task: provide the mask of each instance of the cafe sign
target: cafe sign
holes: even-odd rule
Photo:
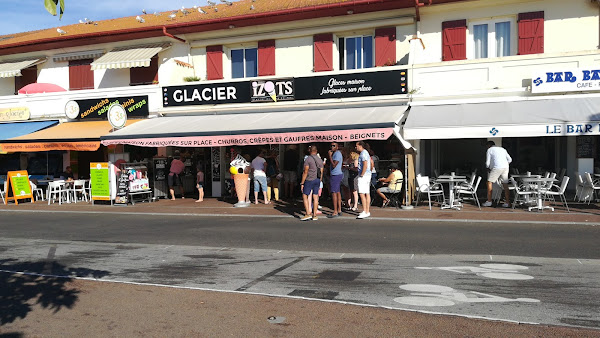
[[[81,100],[76,100],[68,101],[65,107],[65,115],[72,120],[107,120],[108,118],[110,108],[114,105],[121,105],[124,109],[128,117],[147,117],[149,113],[148,95],[144,96],[130,96],[110,98],[105,98]]]
[[[580,68],[576,69],[565,69],[554,71],[537,72],[532,75],[532,84],[531,89],[532,93],[574,92],[577,91],[596,91],[600,90],[600,68]]]
[[[4,122],[5,121],[22,121],[30,119],[30,111],[28,107],[16,107],[14,108],[4,108],[0,109],[0,121]]]

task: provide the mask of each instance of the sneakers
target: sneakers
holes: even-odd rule
[[[312,217],[313,222],[314,221],[317,221],[319,219],[317,218],[319,217],[316,216]]]
[[[384,201],[383,202],[381,208],[385,208],[390,202],[390,200],[388,199]]]
[[[357,217],[357,219],[363,219],[369,217],[370,217],[370,213],[365,213],[364,211],[360,213]]]
[[[490,207],[492,206],[492,202],[491,201],[487,201],[483,203],[482,206],[486,207]]]
[[[306,215],[303,217],[299,219],[302,221],[306,221],[311,220],[313,219],[312,215]]]
[[[510,208],[510,205],[507,203],[503,203],[502,206],[504,208]]]

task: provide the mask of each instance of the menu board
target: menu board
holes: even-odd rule
[[[576,136],[576,158],[594,158],[594,136]]]
[[[126,169],[122,169],[118,175],[117,184],[117,189],[115,201],[115,205],[128,205],[129,179],[129,175]]]
[[[166,171],[167,163],[167,159],[165,158],[155,158],[154,161],[154,180],[157,181],[165,181],[167,172]]]
[[[94,200],[110,200],[110,194],[109,171],[109,162],[91,162],[90,165],[91,199]]]
[[[34,201],[32,194],[31,189],[28,172],[23,170],[24,171],[9,171],[7,174],[8,183],[7,190],[7,195],[5,199],[5,205],[9,200],[14,200],[15,204],[18,204],[18,199],[31,199],[32,204]]]

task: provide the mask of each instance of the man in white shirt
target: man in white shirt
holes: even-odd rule
[[[487,201],[482,205],[488,207],[492,205],[492,195],[493,183],[500,180],[503,184],[505,195],[505,202],[501,206],[506,208],[510,207],[510,196],[508,186],[508,181],[509,165],[512,161],[512,159],[506,150],[500,146],[496,146],[493,141],[487,141],[486,166],[488,168],[487,193]]]

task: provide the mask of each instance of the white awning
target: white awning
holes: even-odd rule
[[[53,62],[59,62],[76,60],[89,59],[93,59],[100,56],[104,54],[104,50],[91,50],[87,51],[84,51],[67,53],[59,54],[53,56]]]
[[[91,65],[91,70],[104,69],[117,69],[139,67],[149,67],[152,57],[164,50],[168,49],[172,45],[169,43],[161,43],[159,44],[154,44],[139,46],[120,47],[112,50],[93,62]]]
[[[102,145],[125,144],[154,147],[159,146],[187,146],[192,147],[273,144],[285,144],[336,141],[340,142],[364,140],[368,139],[385,140],[394,134],[394,128],[403,116],[407,106],[388,106],[384,107],[368,107],[333,109],[285,111],[279,112],[166,117],[145,120],[102,137]]]
[[[425,139],[450,139],[504,137],[570,136],[585,135],[600,135],[600,96],[587,96],[581,95],[580,99],[575,97],[501,102],[449,104],[437,105],[418,105],[412,106],[403,129],[404,138],[408,140]]]
[[[11,77],[21,76],[21,70],[44,62],[46,61],[46,58],[36,58],[32,59],[15,61],[9,61],[0,63],[0,78],[4,78]]]

